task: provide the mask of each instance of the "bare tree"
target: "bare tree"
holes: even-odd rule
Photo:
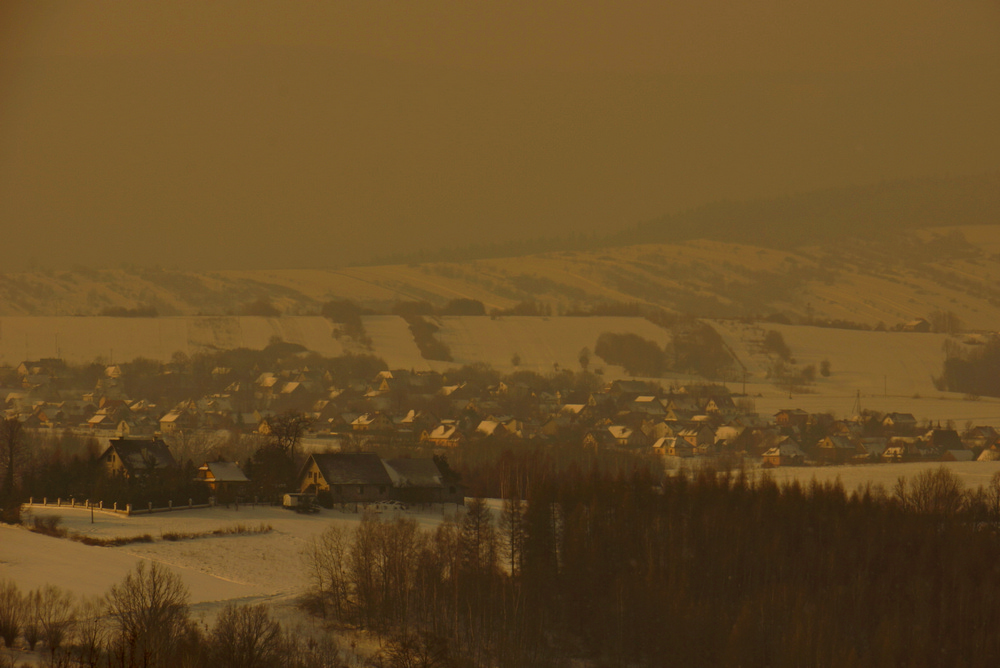
[[[39,591],[32,591],[27,593],[24,599],[24,621],[23,632],[24,638],[28,645],[30,650],[33,651],[40,640],[42,635],[42,631],[38,613]]]
[[[263,605],[250,605],[238,606],[230,603],[220,614],[211,635],[211,651],[215,665],[221,668],[270,668],[279,666],[284,656],[281,625],[271,617],[267,607]]]
[[[323,616],[332,613],[337,620],[345,621],[350,613],[350,600],[351,584],[349,568],[349,556],[351,548],[351,540],[343,528],[332,526],[321,534],[313,537],[304,552],[304,556],[309,573],[311,588]]]
[[[929,469],[921,472],[910,482],[910,492],[907,498],[909,507],[919,512],[943,516],[952,516],[956,514],[962,509],[964,501],[964,491],[961,479],[952,471],[943,465],[935,469]]]
[[[90,598],[79,602],[75,612],[76,622],[73,635],[74,654],[77,665],[86,668],[97,668],[100,664],[104,654],[103,650],[108,640],[107,626],[104,621],[105,605],[104,600],[100,598]]]
[[[38,590],[36,611],[43,638],[53,658],[56,652],[62,645],[71,631],[75,621],[75,608],[72,594],[53,585],[48,584]]]
[[[298,447],[302,438],[311,423],[311,419],[303,413],[292,410],[284,413],[273,420],[270,424],[269,445],[277,449],[290,459],[294,460],[298,453]]]
[[[24,597],[14,582],[9,580],[0,581],[0,636],[7,648],[11,648],[14,642],[20,634],[24,622],[25,610],[25,604]]]
[[[525,503],[515,495],[504,499],[499,522],[500,550],[509,567],[509,571],[512,576],[517,576],[520,572],[523,553],[524,533],[524,517]]]
[[[123,666],[141,666],[145,668],[173,665],[173,657],[180,640],[186,631],[189,619],[188,601],[189,595],[179,576],[155,563],[140,562],[134,571],[130,572],[122,582],[113,586],[107,596],[108,614],[114,626],[113,649],[116,661]]]
[[[465,515],[461,521],[461,542],[460,546],[463,562],[463,566],[467,572],[480,576],[488,576],[496,572],[499,559],[497,533],[488,507],[483,498],[475,498],[467,506]]]

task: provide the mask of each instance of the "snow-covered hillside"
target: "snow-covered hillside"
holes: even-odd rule
[[[275,318],[253,317],[178,317],[147,318],[79,317],[0,317],[0,365],[18,365],[21,361],[49,357],[60,357],[71,363],[90,363],[96,359],[119,362],[141,357],[164,361],[169,360],[176,351],[190,354],[201,351],[245,347],[262,350],[275,335],[288,342],[301,344],[309,349],[328,356],[342,355],[343,347],[333,336],[333,325],[326,318],[305,316]]]
[[[590,352],[590,365],[592,369],[603,368],[609,377],[619,377],[623,373],[620,368],[607,365],[592,353],[601,332],[632,333],[657,342],[661,347],[669,343],[671,334],[667,331],[639,317],[542,317],[508,316],[496,318],[455,316],[442,318],[438,338],[449,346],[456,364],[484,362],[505,373],[521,370],[528,370],[545,374],[557,369],[580,370],[580,352],[586,347]],[[512,364],[516,355],[519,359],[517,365]]]
[[[774,330],[781,334],[798,367],[814,365],[818,370],[824,359],[830,361],[831,375],[827,378],[817,377],[817,392],[887,394],[896,396],[936,393],[932,377],[941,375],[944,358],[943,344],[949,337],[943,334],[864,331],[761,323],[748,324],[740,321],[710,321],[746,368],[750,377],[767,378],[769,367],[778,359],[762,351],[761,344],[768,331]]]

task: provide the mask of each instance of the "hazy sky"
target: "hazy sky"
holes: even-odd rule
[[[8,270],[29,264],[115,266],[124,262],[198,268],[325,266],[415,248],[614,229],[718,199],[767,197],[834,186],[918,176],[971,174],[1000,169],[1000,2],[996,0],[804,0],[701,0],[693,2],[410,1],[406,2],[8,2],[0,3],[0,218]]]

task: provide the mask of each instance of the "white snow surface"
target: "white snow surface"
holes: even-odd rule
[[[184,510],[129,517],[96,511],[92,525],[90,512],[84,508],[30,508],[35,516],[59,515],[68,531],[103,538],[149,534],[155,539],[153,543],[135,543],[117,547],[88,546],[68,539],[45,536],[20,527],[0,525],[0,579],[12,579],[23,591],[51,584],[84,596],[102,596],[142,560],[160,563],[179,575],[190,592],[193,613],[209,618],[230,601],[288,604],[305,591],[308,581],[301,553],[311,539],[333,524],[350,529],[360,521],[360,513],[323,510],[314,515],[303,515],[272,506],[242,506]],[[416,519],[421,528],[434,528],[457,509],[451,504],[426,510],[382,510],[382,517],[391,518],[398,514]],[[176,541],[161,540],[162,534],[170,532],[193,533],[208,532],[241,524],[253,529],[263,523],[274,527],[269,533],[210,536]]]
[[[980,486],[987,486],[995,473],[1000,472],[1000,462],[957,462],[935,463],[921,462],[805,467],[783,467],[772,469],[767,472],[779,485],[796,480],[807,486],[813,479],[822,483],[840,480],[848,494],[869,483],[873,485],[882,485],[889,494],[900,477],[910,481],[923,471],[945,467],[957,475],[966,488],[974,489]]]
[[[663,348],[671,341],[670,333],[643,318],[602,316],[588,317],[560,317],[502,316],[497,318],[483,317],[448,316],[441,318],[441,330],[435,335],[450,347],[455,366],[483,361],[503,373],[525,370],[548,374],[557,368],[578,371],[580,352],[584,347],[590,351],[590,370],[603,368],[608,379],[625,377],[621,367],[608,365],[593,353],[598,338],[603,332],[620,333],[632,333],[654,341]],[[515,354],[520,358],[517,366],[511,364]]]
[[[840,418],[849,418],[857,414],[856,407],[883,412],[910,412],[920,421],[929,420],[944,423],[951,419],[959,430],[967,423],[1000,426],[1000,400],[989,397],[967,397],[960,393],[938,391],[932,379],[942,374],[945,356],[943,345],[950,337],[944,334],[865,331],[760,323],[752,324],[731,320],[709,321],[747,370],[746,393],[754,400],[757,413],[769,418],[781,409],[798,408],[811,412],[829,412]],[[761,351],[760,343],[770,329],[780,332],[798,368],[814,365],[817,371],[815,382],[803,392],[790,393],[767,378],[767,370],[777,359]],[[740,371],[727,384],[735,393],[744,390]],[[826,378],[817,373],[823,360],[829,360],[832,374]]]
[[[70,363],[90,363],[97,359],[117,362],[130,361],[139,356],[167,362],[176,351],[190,355],[197,352],[241,347],[263,349],[274,335],[289,343],[297,343],[326,356],[336,356],[343,353],[343,346],[333,336],[333,323],[320,316],[292,316],[277,318],[246,316],[189,316],[142,318],[99,317],[0,317],[0,365],[18,365],[21,361],[50,357],[60,357]]]

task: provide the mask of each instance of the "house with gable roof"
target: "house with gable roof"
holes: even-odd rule
[[[97,460],[107,473],[114,475],[121,475],[130,479],[147,475],[154,472],[176,467],[177,463],[165,442],[159,438],[145,439],[111,438],[108,447]]]
[[[206,485],[218,501],[225,503],[234,500],[244,492],[250,481],[236,462],[219,461],[208,462],[199,467],[196,480]]]

